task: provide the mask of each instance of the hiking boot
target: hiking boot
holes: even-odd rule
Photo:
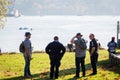
[[[26,76],[23,77],[25,78],[32,78],[32,76],[28,75]]]
[[[58,76],[56,76],[55,79],[58,79]]]
[[[50,77],[50,79],[53,79],[53,77]]]
[[[98,73],[92,73],[89,75],[96,75]]]
[[[81,76],[75,75],[74,78],[79,78]]]
[[[83,73],[83,77],[85,77],[85,73]]]

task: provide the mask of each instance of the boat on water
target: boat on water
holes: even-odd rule
[[[21,15],[20,11],[19,10],[15,8],[15,4],[16,0],[9,0],[8,2],[12,4],[7,5],[7,17],[20,17]]]
[[[28,29],[30,28],[24,27],[20,27],[19,30],[34,30],[32,28]]]
[[[26,27],[22,27],[24,28],[20,27],[19,30],[28,30],[28,28]]]
[[[8,17],[20,17],[22,15],[17,9],[8,13],[7,14]]]
[[[15,10],[14,15],[16,17],[20,17],[21,15],[21,13],[17,10]]]

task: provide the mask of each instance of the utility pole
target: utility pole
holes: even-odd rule
[[[117,21],[117,42],[118,44],[119,32],[119,28],[120,30],[119,25],[119,21]]]

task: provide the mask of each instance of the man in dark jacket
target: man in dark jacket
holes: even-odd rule
[[[47,51],[45,52],[49,55],[50,61],[50,66],[51,64],[50,71],[50,78],[52,79],[54,75],[55,72],[55,78],[58,78],[59,74],[59,68],[61,63],[60,62],[66,50],[64,46],[59,42],[59,39],[56,35],[54,38],[54,41],[48,44],[45,50]],[[54,73],[54,68],[56,68],[56,70]]]
[[[97,73],[97,68],[98,54],[98,47],[97,42],[95,38],[94,34],[91,33],[89,36],[89,37],[91,41],[90,42],[89,51],[90,55],[91,63],[93,69],[93,73],[90,75],[96,75]]]

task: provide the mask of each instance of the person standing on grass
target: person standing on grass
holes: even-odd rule
[[[0,49],[0,56],[2,54],[1,47]]]
[[[53,79],[54,73],[55,73],[55,78],[57,79],[59,76],[59,68],[61,63],[60,62],[66,50],[64,46],[59,42],[59,40],[58,36],[55,36],[54,39],[54,41],[48,44],[45,50],[48,55],[49,55],[50,61],[50,66],[51,64],[50,71],[50,79]],[[54,72],[54,68],[56,68],[56,69]]]
[[[25,51],[23,55],[24,55],[25,62],[24,73],[24,78],[32,78],[32,76],[30,70],[30,62],[32,59],[32,48],[30,39],[31,37],[31,33],[30,32],[26,32],[25,35],[24,45],[25,47]]]
[[[97,73],[97,68],[98,54],[98,45],[96,40],[94,34],[91,33],[89,36],[90,40],[91,40],[90,43],[89,50],[91,63],[93,71],[94,72],[90,75],[96,75]]]
[[[115,54],[116,53],[117,43],[115,41],[115,37],[112,37],[111,41],[109,42],[107,46],[108,46],[108,52],[111,53]]]
[[[84,39],[82,39],[82,37],[83,35],[81,35],[81,33],[77,33],[76,36],[73,37],[73,38],[71,39],[71,42],[72,44],[74,43],[75,44],[75,65],[76,65],[76,75],[73,77],[78,78],[80,77],[79,74],[80,73],[80,63],[82,68],[82,75],[83,75],[83,78],[85,76],[86,73],[85,73],[85,56],[86,56],[86,48],[87,48],[86,43]],[[75,39],[77,39],[75,40]],[[85,47],[84,47],[85,46]],[[84,48],[83,47],[84,47]]]

